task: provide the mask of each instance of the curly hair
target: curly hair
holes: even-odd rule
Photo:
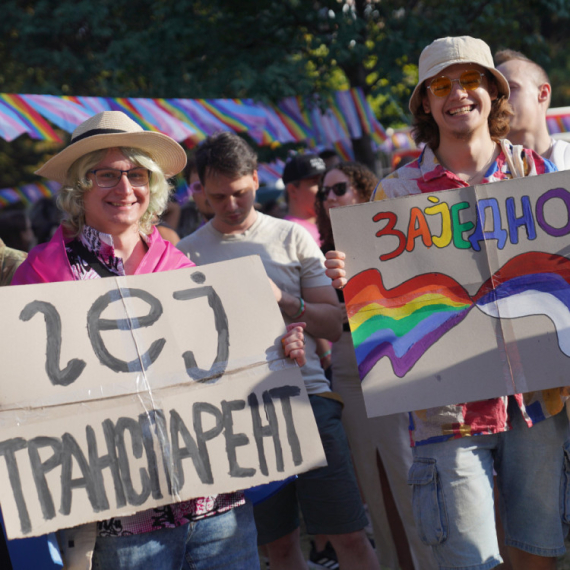
[[[426,113],[421,104],[413,118],[413,122],[412,135],[416,144],[425,143],[433,150],[438,149],[440,141],[439,129],[431,113]],[[501,95],[492,101],[488,122],[490,134],[493,139],[501,139],[506,137],[509,131],[509,123],[510,117],[514,115],[512,108],[508,101],[507,97]],[[425,83],[421,86],[420,98],[426,97],[427,89]],[[496,84],[494,77],[490,74],[486,72],[486,77],[490,83]]]
[[[315,208],[317,220],[317,225],[320,235],[322,243],[321,249],[324,253],[335,248],[330,219],[324,207],[321,191],[324,179],[327,173],[335,170],[339,170],[348,178],[350,185],[356,192],[362,202],[368,201],[379,181],[377,177],[372,171],[362,164],[355,162],[342,162],[327,170],[321,178],[320,186],[315,203]]]
[[[91,190],[93,183],[87,177],[88,172],[102,160],[110,149],[106,148],[86,154],[75,161],[71,166],[68,171],[65,183],[58,192],[57,201],[59,208],[65,213],[65,218],[62,223],[68,233],[74,237],[80,234],[85,224],[84,195]],[[159,165],[148,155],[140,149],[123,147],[117,148],[124,157],[133,163],[149,170],[151,174],[149,184],[150,198],[148,208],[139,221],[140,230],[147,235],[151,233],[154,219],[162,214],[166,208],[172,189]]]

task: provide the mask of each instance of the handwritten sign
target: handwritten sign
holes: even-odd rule
[[[368,414],[374,416],[570,385],[570,180],[570,173],[563,172],[429,194],[421,194],[333,210],[331,214],[336,247],[347,254],[348,283],[344,293]]]
[[[0,299],[3,308],[0,329],[0,358],[3,381],[0,385],[0,497],[9,538],[32,536],[94,520],[100,520],[192,498],[242,489],[284,478],[325,464],[324,453],[300,372],[283,354],[280,341],[285,328],[260,259],[253,257],[200,267],[142,276],[1,288]]]

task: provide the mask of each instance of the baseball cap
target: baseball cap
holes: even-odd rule
[[[323,174],[326,170],[325,162],[317,154],[297,154],[289,159],[284,168],[282,179],[284,184],[286,184]]]

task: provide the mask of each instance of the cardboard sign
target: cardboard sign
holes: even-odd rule
[[[429,194],[421,194],[332,210],[332,219],[336,248],[347,253],[346,267],[349,280],[344,292],[368,414],[376,416],[570,385],[570,175],[569,171]]]
[[[259,257],[251,257],[217,264],[148,275],[1,288],[0,360],[3,369],[0,390],[0,498],[9,538],[32,536],[87,522],[111,518],[178,501],[242,489],[277,480],[324,465],[324,454],[299,368],[282,354],[281,338],[286,329]]]

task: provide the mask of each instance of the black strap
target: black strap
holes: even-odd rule
[[[95,254],[85,247],[82,242],[76,239],[67,244],[78,257],[87,262],[90,267],[103,278],[110,277],[117,277],[117,275],[104,265],[100,261]]]

